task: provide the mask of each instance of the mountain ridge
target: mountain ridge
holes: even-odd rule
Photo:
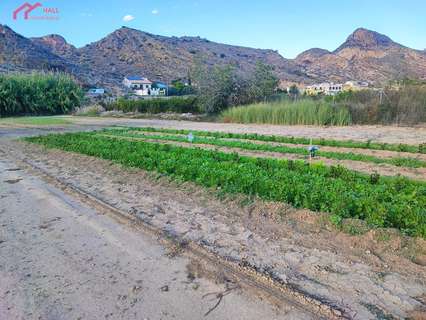
[[[390,80],[406,78],[424,79],[426,76],[426,55],[420,50],[412,49],[395,42],[390,38],[380,33],[363,28],[358,28],[351,34],[347,38],[344,43],[333,51],[325,52],[328,50],[320,49],[316,50],[324,50],[322,54],[318,55],[310,54],[309,50],[301,53],[295,59],[296,64],[301,67],[302,71],[311,77],[324,80],[340,81],[349,80],[364,80],[374,84],[381,84]]]
[[[73,74],[85,84],[112,87],[119,87],[124,76],[131,74],[141,74],[150,78],[169,82],[174,79],[186,77],[196,61],[200,61],[207,66],[232,64],[243,75],[251,73],[258,61],[273,66],[275,74],[282,80],[288,83],[303,83],[307,84],[319,81],[328,81],[363,80],[373,83],[381,83],[386,81],[405,77],[416,78],[426,78],[426,51],[411,49],[395,42],[385,35],[363,28],[358,28],[338,47],[332,51],[319,48],[314,48],[304,51],[294,59],[286,59],[273,49],[259,49],[220,43],[197,37],[184,36],[180,37],[169,37],[150,33],[122,26],[99,40],[78,48],[67,42],[62,36],[54,34],[40,37],[26,38],[18,34],[7,26],[0,25],[0,71],[7,67],[19,71],[43,69],[65,71]]]

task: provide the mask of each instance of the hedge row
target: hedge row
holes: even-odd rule
[[[116,101],[109,104],[106,107],[107,110],[116,110],[126,112],[133,112],[148,113],[153,114],[166,112],[187,113],[198,113],[199,111],[196,102],[196,97],[192,96],[182,96],[180,97],[167,97],[145,99],[133,100],[121,98]]]

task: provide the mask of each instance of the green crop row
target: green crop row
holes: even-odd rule
[[[220,188],[222,192],[254,195],[266,200],[286,202],[296,207],[331,213],[335,222],[348,217],[363,219],[371,226],[400,228],[406,234],[426,237],[426,184],[399,177],[395,178],[370,176],[354,172],[339,166],[328,167],[320,164],[310,165],[302,161],[296,161],[248,157],[197,148],[187,148],[158,143],[149,143],[145,141],[132,141],[100,136],[95,133],[68,133],[26,138],[27,141],[40,144],[45,146],[107,159],[126,166],[135,167],[164,174],[180,181],[191,181],[209,188]]]
[[[262,144],[242,141],[224,140],[219,138],[196,136],[193,141],[195,143],[205,144],[224,147],[244,149],[245,150],[275,152],[286,154],[308,155],[307,148],[301,147],[292,147],[283,145],[279,146],[278,145]],[[418,159],[401,157],[387,158],[380,158],[375,156],[360,154],[349,152],[318,151],[316,155],[331,159],[344,160],[349,160],[374,163],[378,164],[383,163],[403,167],[409,167],[413,168],[426,167],[426,162]],[[184,136],[180,135],[150,135],[136,134],[132,133],[127,130],[120,130],[114,129],[103,131],[109,134],[127,137],[149,139],[168,141],[184,142],[188,142],[188,139]]]
[[[183,134],[187,135],[190,132],[197,136],[206,136],[218,138],[229,138],[270,142],[275,142],[293,144],[300,144],[309,145],[311,144],[320,146],[341,147],[366,149],[379,150],[384,150],[400,152],[419,153],[426,154],[426,142],[419,145],[396,144],[382,143],[367,141],[340,140],[322,139],[324,138],[316,139],[311,139],[303,137],[266,135],[262,135],[255,133],[247,133],[241,134],[237,133],[217,132],[190,130],[169,129],[145,127],[143,128],[127,128],[130,130],[137,130],[151,132],[159,132],[175,134]]]

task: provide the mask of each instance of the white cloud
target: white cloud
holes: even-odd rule
[[[159,14],[159,10],[157,9],[153,9],[151,13],[154,15],[155,15]]]
[[[85,17],[91,17],[94,15],[91,13],[87,12],[84,12],[80,13],[80,16]]]
[[[125,15],[122,19],[123,21],[128,22],[129,22],[135,19],[135,18],[134,16],[129,14],[130,15]]]

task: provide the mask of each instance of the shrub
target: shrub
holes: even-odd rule
[[[71,76],[58,73],[34,73],[30,74],[16,74],[0,75],[0,116],[25,115],[43,115],[62,114],[70,112],[76,107],[79,106],[83,98],[83,91]]]
[[[75,115],[82,116],[97,116],[106,110],[100,105],[88,105],[90,106],[81,107],[76,109]]]
[[[156,98],[133,100],[121,98],[114,102],[107,104],[106,107],[107,110],[114,110],[126,112],[133,112],[148,113],[153,114],[166,112],[187,113],[198,113],[199,111],[196,104],[196,97],[192,96],[181,96],[183,97]]]
[[[422,84],[406,84],[396,87],[388,87],[382,90],[365,90],[353,92],[345,92],[333,97],[326,97],[325,101],[338,105],[344,106],[348,109],[354,124],[398,124],[409,125],[426,122],[426,85]]]

